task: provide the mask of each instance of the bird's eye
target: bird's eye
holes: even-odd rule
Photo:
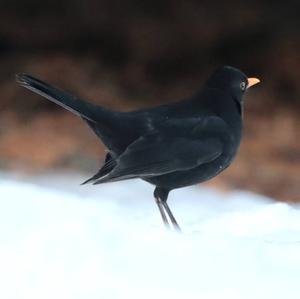
[[[240,87],[243,92],[246,88],[246,83],[245,82],[241,82]]]

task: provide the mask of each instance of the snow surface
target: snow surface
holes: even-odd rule
[[[183,230],[182,234],[165,230],[152,197],[153,187],[141,181],[132,181],[96,186],[77,186],[84,179],[78,176],[55,175],[21,181],[2,175],[0,179],[0,298],[62,299],[154,298],[227,298],[300,298],[300,206],[293,206],[245,192],[223,193],[197,187],[176,190],[171,193],[169,203]]]

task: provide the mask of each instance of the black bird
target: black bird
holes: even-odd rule
[[[191,185],[208,180],[216,176],[230,165],[236,155],[242,136],[243,110],[244,106],[243,96],[246,90],[251,86],[259,82],[257,78],[249,78],[241,71],[233,67],[225,66],[215,71],[205,83],[202,89],[189,98],[173,103],[130,112],[116,112],[97,105],[86,102],[66,92],[25,74],[17,75],[17,82],[22,86],[52,101],[82,118],[102,141],[108,149],[104,164],[95,175],[83,183],[93,182],[95,184],[138,178],[142,179],[156,186],[154,196],[165,225],[169,226],[168,216],[174,227],[180,229],[167,203],[168,193],[174,189]]]

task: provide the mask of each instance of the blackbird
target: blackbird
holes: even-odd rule
[[[174,103],[162,105],[152,108],[137,110],[129,112],[117,112],[88,102],[26,74],[17,75],[17,82],[22,86],[42,96],[81,117],[102,141],[108,149],[104,164],[96,174],[82,184],[91,182],[95,184],[138,178],[145,180],[155,186],[154,196],[164,223],[169,227],[171,223],[175,229],[181,230],[167,203],[168,194],[171,190],[207,181],[226,169],[231,163],[236,155],[242,136],[243,113],[244,103],[243,97],[248,88],[258,83],[259,79],[247,77],[244,73],[237,69],[229,66],[225,66],[216,70],[204,84],[202,88],[189,98]]]

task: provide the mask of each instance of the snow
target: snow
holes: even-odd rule
[[[300,207],[277,202],[264,197],[245,192],[223,193],[199,187],[186,188],[173,191],[170,195],[169,204],[183,230],[182,234],[165,230],[152,197],[153,186],[138,180],[97,186],[78,186],[84,177],[59,174],[21,180],[4,175],[0,176],[0,298],[6,299],[17,298],[61,298],[65,299],[89,298],[150,298],[232,298],[299,298],[300,252]]]

